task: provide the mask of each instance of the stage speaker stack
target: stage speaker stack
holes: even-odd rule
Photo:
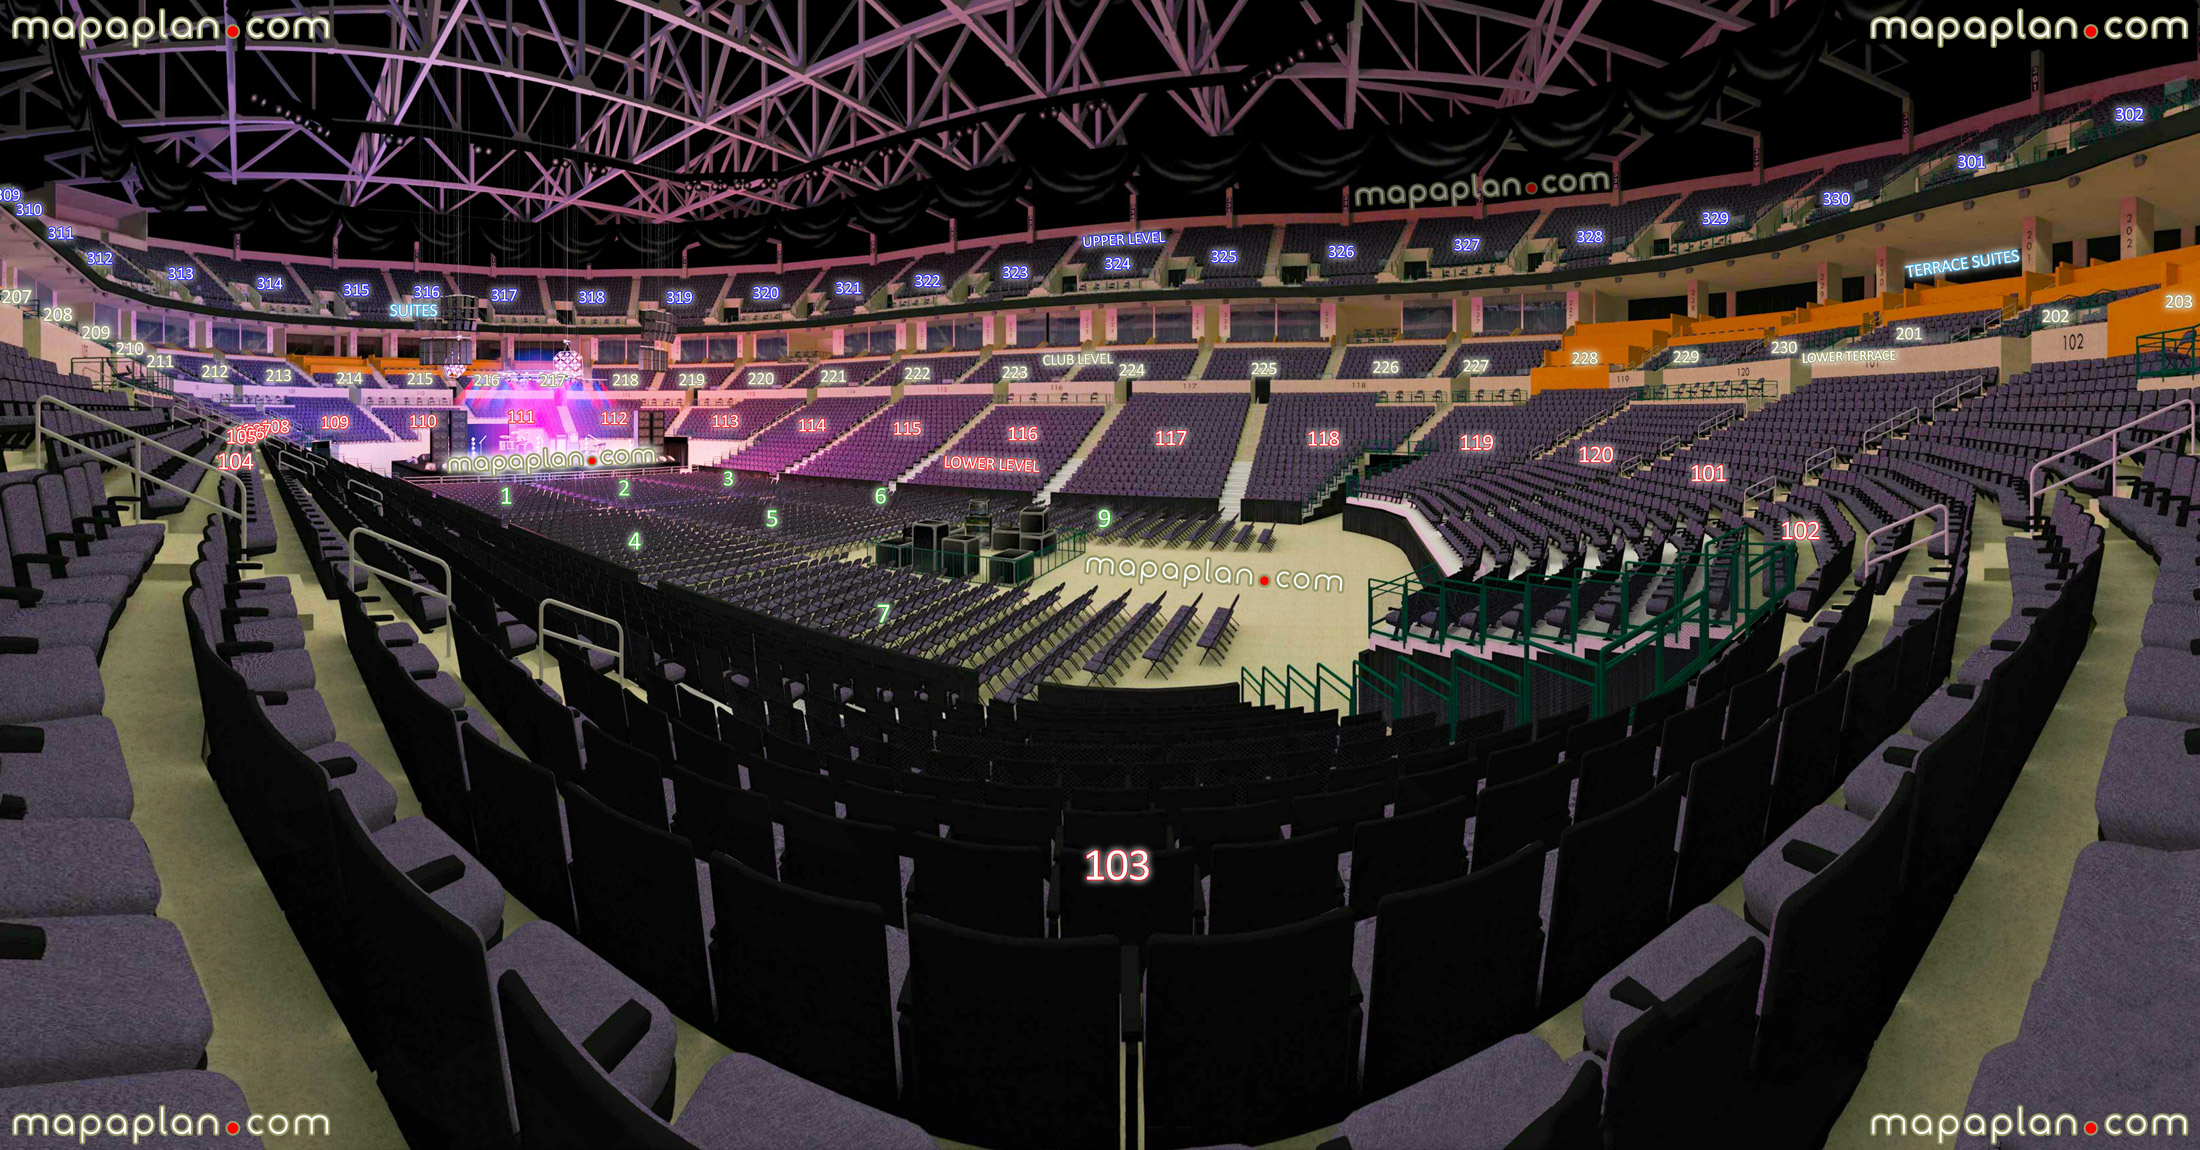
[[[942,552],[952,526],[943,520],[924,520],[913,522],[907,535],[913,547],[912,565],[923,571],[940,570],[943,559]]]
[[[464,407],[439,412],[435,427],[429,430],[429,456],[440,465],[452,455],[469,454],[468,415]]]
[[[1020,513],[1020,531],[1024,534],[1039,534],[1048,531],[1049,509],[1044,505],[1034,505],[1025,507]]]
[[[1057,543],[1057,534],[1053,529],[1034,533],[1020,533],[1019,544],[1020,549],[1039,555],[1053,554]]]
[[[1021,533],[1013,527],[1001,526],[993,529],[990,533],[990,548],[996,551],[1014,549],[1020,546]]]
[[[979,571],[982,542],[977,536],[968,535],[952,535],[943,541],[942,570],[944,574],[959,578],[967,577]]]

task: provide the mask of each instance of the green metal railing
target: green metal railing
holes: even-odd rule
[[[1324,692],[1332,692],[1342,702],[1345,714],[1357,713],[1360,694],[1358,683],[1324,664],[1317,662],[1311,675],[1287,664],[1280,676],[1266,667],[1242,667],[1240,677],[1241,697],[1261,705],[1301,706],[1302,701],[1316,711],[1323,710]],[[1372,671],[1355,661],[1355,671]]]
[[[1651,695],[1696,674],[1731,638],[1775,608],[1794,587],[1795,544],[1757,541],[1739,528],[1710,541],[1701,551],[1666,562],[1627,561],[1617,569],[1515,579],[1445,577],[1433,567],[1391,580],[1370,580],[1367,618],[1370,635],[1409,649],[1415,641],[1448,651],[1455,645],[1481,648],[1493,638],[1522,648],[1517,665],[1464,651],[1454,663],[1464,674],[1511,699],[1518,722],[1529,722],[1538,672],[1588,687],[1593,717],[1605,714],[1613,672],[1629,658],[1651,659]],[[1642,621],[1599,624],[1589,616],[1614,586],[1649,592],[1668,580],[1684,588],[1661,613]],[[1726,602],[1714,604],[1712,573],[1723,570]],[[1555,608],[1562,608],[1564,622],[1553,629],[1539,622]],[[1517,608],[1518,626],[1499,629],[1498,618]],[[1584,649],[1583,639],[1602,639],[1602,646]],[[1683,642],[1690,637],[1700,640],[1692,653]],[[1419,623],[1433,610],[1434,628]],[[1728,627],[1727,635],[1712,637],[1716,626]]]
[[[2141,379],[2188,376],[2200,371],[2200,326],[2184,328],[2141,335],[2137,337],[2135,349],[2137,376]]]

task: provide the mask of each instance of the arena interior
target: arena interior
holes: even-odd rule
[[[12,0],[0,111],[0,1114],[12,1146],[739,1150],[1474,1150],[1931,1146],[2200,1145],[2200,516],[2200,41],[2193,4],[2024,10],[1923,0],[449,0],[225,10],[206,0]]]

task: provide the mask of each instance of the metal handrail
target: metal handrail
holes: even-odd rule
[[[565,601],[544,598],[538,607],[536,662],[536,678],[539,683],[543,680],[544,639],[555,638],[568,641],[586,649],[611,655],[616,658],[619,678],[625,682],[626,657],[624,652],[625,628],[619,621],[584,609]],[[580,616],[610,625],[618,632],[619,649],[615,650],[602,647],[582,637],[548,630],[546,624],[547,610],[554,605]]]
[[[87,454],[102,458],[142,479],[244,521],[247,516],[242,509],[247,496],[242,477],[216,469],[217,485],[222,477],[238,484],[240,509],[232,510],[215,500],[211,500],[152,475],[137,464],[113,460],[102,453],[59,432],[46,429],[43,422],[44,405],[49,403],[126,435],[141,443],[150,445],[188,463],[203,466],[197,459],[156,440],[51,396],[39,396],[34,420],[35,458],[43,461],[45,457],[44,439],[50,437]]]
[[[1815,472],[1823,472],[1831,469],[1838,458],[1837,448],[1828,447],[1808,457],[1803,466],[1802,476],[1806,479]]]
[[[1938,503],[1872,531],[1866,537],[1866,560],[1856,568],[1855,579],[1859,586],[1866,585],[1870,570],[1874,565],[1918,547],[1928,545],[1937,539],[1946,542],[1949,537],[1950,513],[1946,505]],[[1939,515],[1940,529],[1935,533],[1884,553],[1875,555],[1871,553],[1873,543],[1882,536],[1935,513]]]
[[[1869,450],[1901,431],[1919,422],[1922,417],[1921,409],[1911,408],[1875,425],[1865,433],[1861,441],[1860,449]]]
[[[2178,435],[2192,436],[2200,435],[2200,415],[2193,400],[2182,399],[2034,463],[2027,473],[2031,522],[2038,524],[2042,500],[2047,494],[2104,468],[2111,467],[2125,458],[2150,449]],[[2110,458],[2041,488],[2038,484],[2040,475],[2049,464],[2082,451],[2089,446],[2107,439],[2113,446],[2117,436],[2180,407],[2186,408],[2186,426],[2168,431],[2138,446],[2113,454]]]
[[[356,489],[364,493],[365,497],[377,505],[378,510],[386,514],[386,502],[384,497],[378,490],[356,478],[347,478],[346,483],[347,494],[351,489]]]
[[[347,536],[347,562],[354,571],[364,570],[425,595],[443,600],[446,606],[445,626],[446,656],[452,655],[452,633],[454,629],[455,605],[450,592],[414,582],[399,574],[372,566],[360,558],[356,542],[362,534],[403,551],[428,560],[443,568],[447,585],[456,586],[449,563],[441,558],[366,527],[357,526]]]
[[[1761,503],[1768,501],[1777,491],[1777,477],[1768,476],[1763,479],[1746,487],[1741,497],[1746,501],[1753,499]]]
[[[1933,403],[1933,409],[1937,411],[1948,405],[1959,402],[1974,392],[1983,393],[1985,376],[1975,375],[1936,394]]]

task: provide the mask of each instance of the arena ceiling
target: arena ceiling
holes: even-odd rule
[[[947,216],[985,220],[1045,205],[1048,225],[1123,217],[1134,187],[1146,216],[1220,209],[1219,187],[1238,185],[1250,210],[1333,209],[1344,182],[1471,172],[1550,155],[1593,168],[1629,159],[1629,183],[1676,164],[1746,166],[1768,100],[1820,85],[1836,100],[1892,101],[1903,53],[1856,42],[1860,14],[1917,5],[1846,0],[712,0],[410,0],[250,9],[172,0],[160,12],[223,22],[223,34],[108,36],[150,6],[131,0],[61,0],[59,17],[98,20],[97,36],[17,42],[0,78],[0,130],[15,167],[156,208],[160,230],[311,250],[337,239],[359,254],[424,237],[434,246],[540,256],[536,233],[567,236],[566,253],[586,252],[598,231],[625,237],[645,260],[700,238],[715,254],[755,249],[768,231],[835,247],[943,238]],[[1838,131],[1797,142],[1797,156],[1838,146]],[[1889,116],[1849,143],[1890,138]]]

